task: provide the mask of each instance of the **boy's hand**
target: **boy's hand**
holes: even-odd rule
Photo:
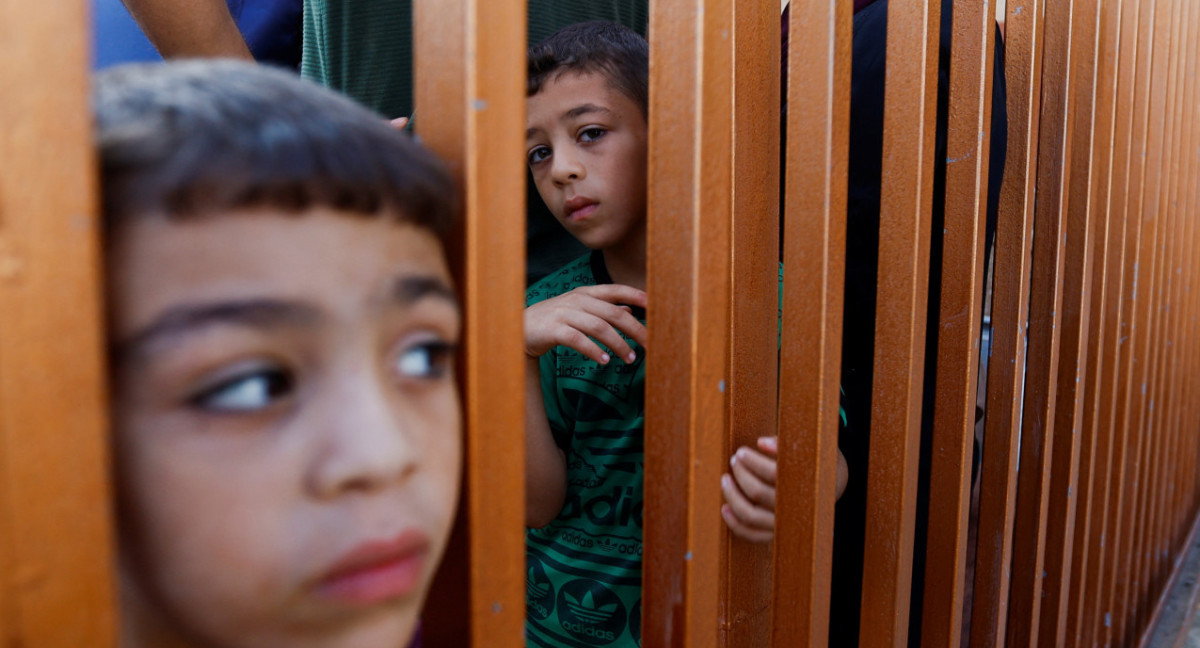
[[[585,286],[530,306],[525,311],[525,336],[526,354],[530,357],[539,357],[558,345],[566,346],[601,364],[607,364],[610,358],[597,342],[603,345],[628,364],[637,358],[632,348],[619,333],[623,333],[644,347],[647,339],[645,326],[632,315],[630,306],[646,307],[646,293],[625,285],[607,284],[595,286]]]
[[[733,534],[742,539],[753,542],[767,542],[773,539],[775,514],[778,438],[774,436],[760,437],[757,441],[757,450],[744,446],[736,450],[730,462],[732,471],[722,476],[721,486],[726,504],[722,505],[721,514]]]

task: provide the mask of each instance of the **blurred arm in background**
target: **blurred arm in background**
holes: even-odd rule
[[[122,0],[160,54],[165,58],[212,57],[238,58],[252,61],[253,57],[242,36],[224,0]]]

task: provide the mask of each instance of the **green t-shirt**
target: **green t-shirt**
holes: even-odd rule
[[[564,450],[567,464],[567,493],[564,508],[547,527],[527,530],[527,641],[530,646],[576,648],[583,646],[639,647],[641,634],[642,528],[644,463],[644,351],[631,341],[638,359],[629,366],[617,359],[603,366],[566,347],[558,346],[540,358],[541,382],[548,420],[558,446]],[[529,306],[581,286],[611,283],[599,252],[585,255],[541,280],[526,292]],[[636,308],[635,315],[644,323],[645,313]]]
[[[305,77],[342,92],[389,118],[410,115],[413,104],[412,0],[304,0],[301,73]],[[618,22],[646,35],[648,20],[648,0],[531,0],[528,4],[528,42],[537,43],[561,27],[586,20],[604,20]]]

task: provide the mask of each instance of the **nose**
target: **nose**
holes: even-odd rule
[[[551,158],[551,178],[556,184],[563,185],[583,179],[586,175],[586,169],[579,156],[569,147],[558,147]]]
[[[394,402],[398,398],[382,378],[363,377],[333,381],[327,397],[315,405],[313,432],[318,438],[306,480],[308,489],[316,498],[325,499],[353,492],[369,492],[402,482],[411,477],[420,463],[422,448],[417,428],[401,414]]]

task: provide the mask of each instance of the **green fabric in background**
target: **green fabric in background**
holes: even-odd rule
[[[412,25],[411,4],[410,0],[304,0],[301,75],[346,94],[388,118],[410,115],[412,108]]]

